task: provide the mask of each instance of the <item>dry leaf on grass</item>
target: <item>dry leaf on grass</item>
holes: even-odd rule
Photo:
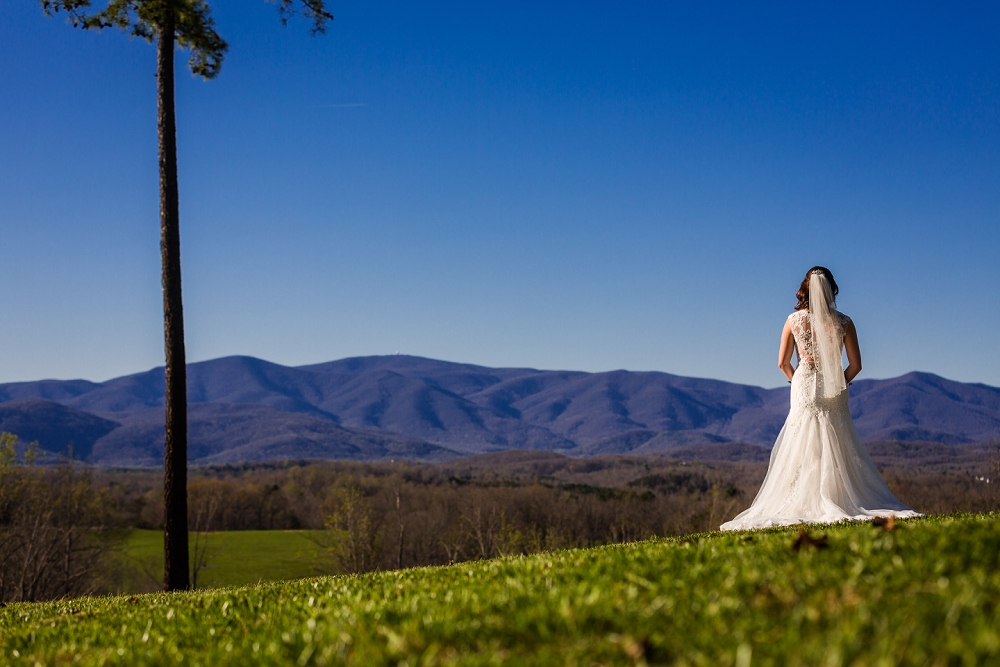
[[[808,534],[804,528],[800,528],[797,536],[791,545],[792,550],[797,552],[803,547],[812,547],[818,549],[828,548],[828,540],[826,535],[824,534],[814,538]]]

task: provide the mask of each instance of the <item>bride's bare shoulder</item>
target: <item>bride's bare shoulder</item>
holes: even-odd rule
[[[849,331],[854,328],[854,324],[852,319],[847,315],[841,312],[836,311],[837,319],[838,317],[840,327],[845,333]]]

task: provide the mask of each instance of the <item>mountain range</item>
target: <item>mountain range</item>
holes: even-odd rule
[[[227,357],[188,365],[189,459],[196,464],[310,458],[369,460],[400,459],[438,460],[463,455],[512,449],[552,450],[575,456],[629,453],[652,453],[724,443],[742,443],[770,447],[788,411],[788,391],[653,372],[614,371],[599,373],[487,367],[401,355],[350,358],[316,365],[289,367],[250,357]],[[0,430],[11,432],[49,452],[63,452],[71,442],[74,456],[105,466],[158,466],[163,460],[164,371],[162,367],[102,382],[45,380],[0,385]],[[888,380],[857,380],[851,388],[851,412],[865,441],[926,441],[952,445],[1000,437],[1000,388],[956,382],[928,373],[914,372]]]

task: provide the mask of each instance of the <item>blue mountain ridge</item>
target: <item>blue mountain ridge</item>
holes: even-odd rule
[[[430,460],[509,449],[541,449],[579,456],[619,453],[651,453],[731,442],[769,447],[780,429],[788,410],[788,391],[654,372],[611,371],[602,373],[485,367],[402,355],[349,358],[310,366],[288,367],[250,357],[227,357],[188,365],[190,459],[194,464],[308,458],[379,460],[394,458]],[[157,465],[162,461],[164,378],[162,367],[102,382],[44,380],[0,385],[0,429],[17,433],[22,440],[38,440],[43,450],[62,451],[72,441],[75,455],[102,465]],[[913,372],[890,380],[857,380],[851,390],[851,410],[864,440],[927,441],[950,444],[981,441],[1000,436],[1000,388],[956,382],[928,373]]]

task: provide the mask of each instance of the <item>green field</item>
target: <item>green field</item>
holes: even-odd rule
[[[749,534],[714,534],[350,577],[328,577],[195,592],[10,605],[0,610],[0,662],[106,664],[254,664],[463,665],[512,664],[563,665],[656,664],[707,665],[1000,665],[1000,515],[940,516],[900,523],[890,532],[866,523],[810,529],[813,536],[826,533],[828,547],[793,549],[795,529]]]
[[[198,575],[198,588],[256,584],[260,582],[302,578],[317,575],[321,549],[309,538],[314,531],[230,531],[206,534],[206,552],[210,558]],[[143,530],[131,530],[125,539],[123,549],[126,561],[133,566],[132,580],[137,584],[158,585],[163,572],[163,531]],[[149,573],[144,582],[144,571]]]

